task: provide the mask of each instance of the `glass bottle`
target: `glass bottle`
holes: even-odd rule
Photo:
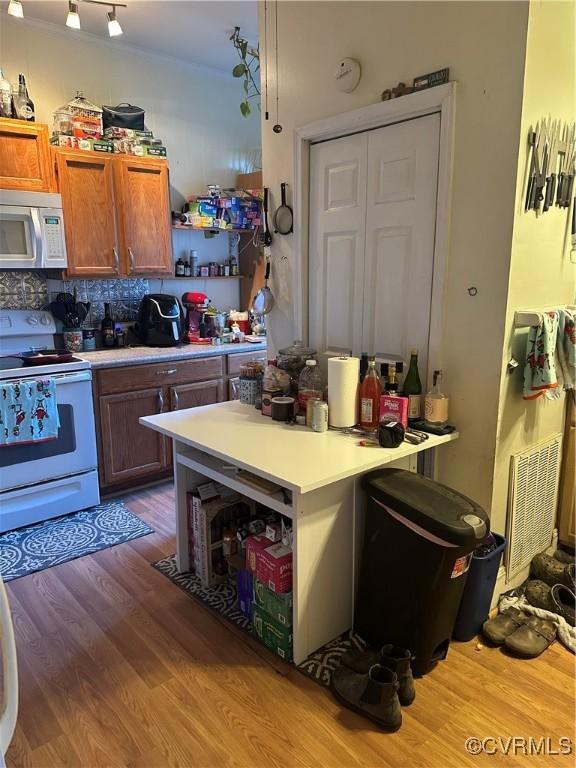
[[[22,120],[31,121],[35,120],[34,104],[29,97],[26,84],[25,77],[23,74],[19,74],[18,93],[14,100],[17,118]]]
[[[1,67],[0,69],[0,117],[8,118],[12,118],[12,90],[10,82],[4,77]]]
[[[361,355],[359,369],[360,373],[359,378],[360,383],[363,383],[368,367],[368,355],[366,352],[362,352]]]
[[[190,277],[191,275],[191,266],[189,261],[185,259],[184,264],[184,276],[186,277]]]
[[[183,277],[184,275],[184,262],[181,257],[179,257],[175,265],[175,276],[178,277]]]
[[[111,310],[110,303],[105,303],[104,306],[105,312],[103,320],[101,322],[102,342],[105,347],[110,347],[114,346],[115,340],[115,324],[111,314]]]
[[[433,387],[425,396],[424,412],[426,423],[432,426],[445,426],[448,422],[448,411],[449,399],[440,389],[442,374],[442,370],[435,370],[433,373]]]
[[[366,373],[360,387],[360,427],[364,429],[371,430],[377,429],[379,422],[380,398],[382,391],[380,380],[376,368],[375,356],[370,356],[368,359],[368,364]]]
[[[397,371],[396,364],[390,363],[392,364],[388,364],[388,376],[385,389],[386,394],[396,396],[398,392]]]
[[[403,395],[409,398],[408,415],[408,420],[411,422],[418,421],[421,416],[421,405],[422,387],[418,369],[418,350],[412,348],[411,352],[410,365],[404,381],[403,391]]]

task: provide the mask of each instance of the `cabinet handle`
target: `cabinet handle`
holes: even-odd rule
[[[115,271],[118,275],[120,270],[119,265],[119,257],[118,252],[116,247],[114,247],[113,250],[114,261]]]
[[[134,256],[131,248],[129,246],[128,248],[128,252],[130,260],[130,273],[134,272]]]
[[[164,407],[164,397],[161,389],[158,391],[159,409],[160,407],[159,413],[163,413]]]
[[[174,368],[169,369],[161,370],[160,370],[156,372],[156,375],[171,375],[176,373],[178,369]]]
[[[174,400],[174,404],[175,406],[173,410],[178,410],[179,408],[179,395],[177,390],[173,389]]]

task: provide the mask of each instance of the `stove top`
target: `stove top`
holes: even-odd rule
[[[16,357],[9,357],[29,350],[53,349],[55,344],[56,323],[50,312],[39,310],[0,310],[0,380],[15,378],[39,377],[91,369],[90,361],[83,360],[80,356],[74,356],[69,362],[53,363],[32,366],[25,365],[23,361]]]

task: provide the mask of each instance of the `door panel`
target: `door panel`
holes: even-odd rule
[[[101,434],[101,454],[100,466],[103,477],[103,485],[118,483],[163,470],[168,466],[168,442],[163,436],[139,425],[139,417],[160,413],[162,409],[164,392],[161,388],[144,390],[103,396],[99,397],[99,403]]]
[[[68,262],[67,271],[69,275],[78,277],[119,276],[120,270],[116,224],[113,174],[113,158],[100,156],[96,153],[84,154],[78,152],[57,150],[56,156],[59,184],[63,206]]]
[[[309,321],[311,345],[318,350],[321,360],[350,350],[360,355],[362,339],[362,296],[364,288],[364,255],[367,169],[367,138],[364,133],[354,136],[314,145],[310,152],[310,233],[309,272]]]
[[[125,270],[128,275],[139,274],[172,275],[172,253],[170,208],[168,182],[168,171],[166,162],[134,158],[118,158],[116,162],[116,175],[121,201],[121,222]]]
[[[224,383],[222,379],[215,380],[172,387],[170,389],[170,404],[171,410],[179,410],[217,403],[224,401]]]
[[[0,118],[0,189],[11,189],[42,192],[51,192],[54,188],[53,174],[50,159],[50,151],[48,129],[46,125],[4,118]]]
[[[420,373],[425,382],[428,363],[428,351],[434,251],[439,145],[440,116],[436,114],[368,132],[368,175],[363,337],[362,347],[382,358],[408,360],[410,348],[418,348]]]

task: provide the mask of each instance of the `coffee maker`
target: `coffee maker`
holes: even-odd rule
[[[182,303],[187,309],[185,324],[185,330],[183,340],[185,343],[198,344],[203,344],[210,343],[210,339],[205,338],[206,334],[202,327],[203,323],[203,316],[208,306],[209,301],[207,295],[201,292],[187,292],[182,295]]]

